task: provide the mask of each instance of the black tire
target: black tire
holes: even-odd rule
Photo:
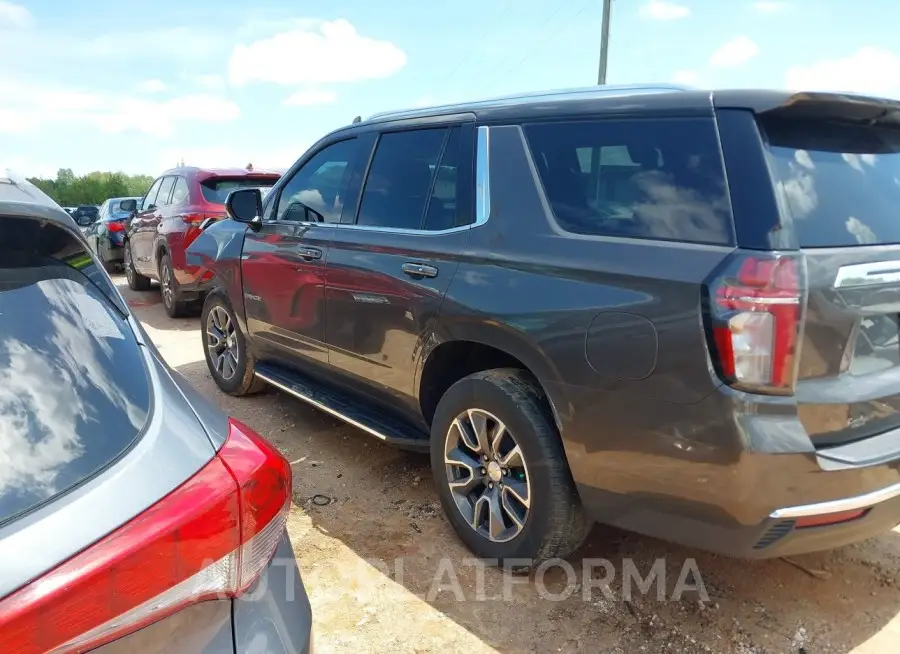
[[[217,292],[209,293],[204,301],[201,317],[201,330],[205,358],[212,377],[218,387],[224,392],[234,396],[242,396],[254,394],[263,390],[267,384],[256,376],[254,371],[256,360],[249,348],[245,337],[242,333],[230,303],[223,293]],[[234,335],[237,351],[235,371],[232,377],[226,378],[218,371],[213,361],[211,349],[209,346],[211,339],[208,334],[210,315],[215,308],[221,308],[226,312],[234,328]]]
[[[518,369],[494,369],[473,374],[458,381],[443,395],[436,410],[431,429],[431,459],[434,482],[444,511],[457,534],[478,557],[494,561],[516,573],[526,573],[548,560],[568,557],[581,546],[592,524],[584,514],[565,456],[561,440],[542,390],[530,374]],[[450,486],[444,458],[447,435],[455,419],[469,409],[479,409],[493,415],[506,426],[522,453],[530,486],[530,505],[519,533],[505,542],[497,542],[480,533],[469,523],[456,503]],[[498,485],[503,494],[502,482],[512,479],[505,476]]]
[[[137,291],[146,291],[150,289],[151,285],[151,279],[138,273],[134,266],[131,249],[130,241],[126,241],[124,247],[124,266],[129,289]]]
[[[171,318],[179,318],[189,316],[195,309],[196,304],[192,301],[182,299],[181,294],[168,253],[164,253],[160,258],[159,265],[160,293],[161,291],[162,302],[167,314]]]
[[[111,275],[115,274],[118,272],[120,265],[116,262],[112,262],[102,261],[102,266],[107,273]]]

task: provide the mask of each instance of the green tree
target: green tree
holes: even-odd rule
[[[39,188],[62,206],[97,205],[112,197],[142,196],[152,183],[153,177],[146,175],[130,175],[120,172],[105,172],[97,171],[77,177],[70,168],[60,168],[55,179],[32,178],[28,180]]]

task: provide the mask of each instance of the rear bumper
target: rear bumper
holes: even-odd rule
[[[766,400],[768,406],[748,406],[748,398],[729,390],[716,393],[692,406],[659,402],[648,408],[646,399],[616,395],[598,400],[598,393],[570,394],[571,417],[559,416],[567,457],[585,509],[597,521],[678,543],[741,558],[765,558],[823,550],[850,544],[889,530],[900,524],[900,431],[833,448],[816,450],[803,430],[789,398]],[[863,509],[865,514],[822,526],[806,526],[810,517]]]
[[[312,619],[311,608],[288,536],[285,531],[272,561],[254,586],[240,598],[233,601],[233,620],[235,652],[264,652],[268,654],[310,654],[312,650]]]
[[[124,260],[124,247],[111,242],[108,238],[103,238],[99,240],[98,256],[104,263],[122,263]]]

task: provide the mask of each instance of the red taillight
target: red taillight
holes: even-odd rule
[[[742,257],[710,285],[710,312],[713,348],[719,371],[727,382],[756,392],[791,393],[794,387],[804,302],[802,259],[789,255],[753,256]]]
[[[114,532],[25,587],[0,600],[0,638],[3,654],[34,654],[46,652],[82,652],[119,638],[189,605],[209,599],[237,597],[253,583],[271,559],[284,529],[291,501],[291,473],[289,464],[269,443],[243,424],[231,419],[229,437],[217,455],[190,480]]]
[[[857,520],[867,515],[869,508],[864,509],[850,510],[841,512],[801,517],[796,519],[795,527],[799,529],[840,524]]]
[[[108,231],[113,232],[124,232],[126,228],[124,222],[117,222],[113,221],[108,223],[107,222],[107,227]]]

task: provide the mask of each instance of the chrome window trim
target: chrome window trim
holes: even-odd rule
[[[490,142],[490,128],[486,126],[478,126],[477,133],[475,172],[475,221],[469,224],[442,230],[431,230],[385,227],[362,225],[346,223],[328,223],[334,227],[340,229],[367,231],[383,233],[431,236],[437,236],[465,231],[481,226],[487,223],[490,217],[490,162],[489,158]],[[321,223],[306,223],[300,222],[304,225],[318,225]]]

